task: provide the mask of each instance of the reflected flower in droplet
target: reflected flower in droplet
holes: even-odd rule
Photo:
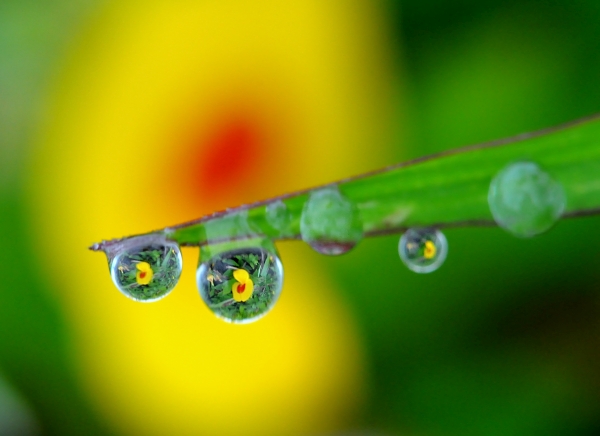
[[[153,277],[154,273],[149,263],[145,262],[139,262],[136,266],[137,271],[136,276],[136,282],[140,285],[148,285],[151,281]]]
[[[168,295],[178,282],[182,269],[182,256],[178,245],[171,241],[167,241],[161,234],[156,234],[126,239],[115,244],[105,250],[109,263],[109,268],[113,282],[122,293],[133,300],[147,302],[156,301]]]
[[[214,314],[225,321],[240,324],[253,322],[259,319],[272,309],[280,294],[283,281],[283,269],[275,247],[270,239],[258,239],[251,241],[244,241],[243,245],[228,243],[201,246],[200,264],[197,273],[197,282],[199,291],[203,300]]]
[[[410,229],[405,232],[400,239],[399,246],[399,252],[401,260],[405,263],[408,268],[417,273],[429,273],[435,271],[442,265],[446,258],[448,249],[447,241],[443,233],[436,229],[426,229]]]
[[[254,284],[249,274],[246,270],[242,269],[238,269],[233,272],[233,277],[237,282],[232,285],[232,292],[234,300],[240,302],[244,302],[251,298],[254,288]]]
[[[437,252],[435,245],[432,241],[429,240],[425,242],[424,252],[423,253],[423,257],[428,260],[434,258]]]

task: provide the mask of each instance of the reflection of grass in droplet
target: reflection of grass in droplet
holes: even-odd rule
[[[211,301],[211,308],[219,315],[230,320],[243,320],[255,317],[265,312],[269,307],[275,295],[275,287],[277,283],[277,272],[272,255],[260,249],[250,250],[246,249],[224,253],[212,260],[209,266],[207,276],[212,278],[207,281],[208,295]],[[254,284],[254,291],[251,297],[245,302],[234,301],[232,294],[232,288],[236,281],[232,276],[235,269],[243,269],[247,271]]]
[[[156,298],[163,295],[173,287],[178,279],[180,266],[178,261],[178,257],[173,248],[168,248],[162,247],[158,248],[152,247],[148,247],[134,254],[122,256],[120,264],[118,267],[119,275],[119,280],[123,288],[134,298],[138,300],[147,300]],[[137,283],[136,276],[136,264],[140,262],[147,262],[151,267],[153,271],[153,279],[146,285],[141,285]]]

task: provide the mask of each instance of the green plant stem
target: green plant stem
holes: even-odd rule
[[[343,195],[358,207],[365,237],[400,232],[411,227],[495,226],[487,201],[488,189],[492,179],[505,165],[518,161],[534,161],[563,186],[567,199],[564,218],[600,213],[600,116],[596,115],[558,127],[521,135],[504,140],[453,150],[403,163],[377,171],[326,185],[215,213],[199,219],[146,234],[162,233],[166,238],[182,245],[195,246],[221,242],[266,237],[276,240],[300,238],[300,219],[304,205],[312,191],[335,185]],[[287,207],[288,219],[285,226],[276,228],[269,223],[266,207],[280,201]],[[127,238],[95,243],[90,249],[105,250]]]

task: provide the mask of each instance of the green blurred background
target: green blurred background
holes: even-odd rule
[[[349,340],[359,344],[353,363],[324,355],[333,366],[358,365],[342,385],[361,386],[356,404],[335,408],[302,409],[311,398],[288,387],[291,411],[313,423],[301,426],[291,418],[270,416],[268,404],[252,405],[253,413],[232,413],[229,419],[247,421],[245,432],[225,424],[221,434],[513,435],[600,435],[600,298],[600,247],[599,219],[594,217],[561,222],[547,234],[531,240],[516,240],[498,229],[449,229],[450,254],[443,268],[428,276],[413,275],[399,263],[396,236],[364,241],[356,250],[341,258],[323,258],[296,242],[282,251],[297,253],[332,283],[329,303],[339,301],[350,320]],[[0,435],[50,435],[167,434],[164,426],[153,433],[122,410],[113,414],[111,393],[97,393],[81,358],[80,323],[71,316],[86,297],[72,300],[56,291],[73,278],[68,273],[74,255],[105,270],[104,262],[85,250],[86,238],[79,253],[41,246],[76,232],[72,225],[56,225],[74,206],[37,188],[79,165],[62,158],[52,162],[38,157],[52,155],[44,138],[52,121],[57,99],[86,99],[85,95],[58,96],[73,81],[86,79],[77,73],[80,64],[95,62],[96,51],[86,51],[86,44],[101,38],[120,39],[120,31],[101,27],[106,17],[120,12],[103,1],[55,2],[3,0],[0,4],[0,225],[4,247],[0,260]],[[349,171],[365,171],[388,163],[546,127],[597,112],[600,105],[600,3],[594,0],[554,1],[403,1],[371,2],[365,52],[377,59],[377,73],[371,74],[367,55],[360,71],[370,80],[381,79],[387,116],[365,127],[384,125],[388,133],[374,136],[384,145],[333,144],[335,153],[368,157]],[[339,39],[322,42],[343,51],[357,42],[343,33],[326,33],[335,10],[322,12],[304,32]],[[190,421],[174,420],[168,434],[215,434],[215,429]],[[131,1],[122,13],[121,21],[144,21],[146,4]],[[232,198],[241,203],[277,194],[277,180],[268,179],[269,189]],[[302,177],[304,163],[284,167],[298,175],[293,183],[282,186],[302,188],[318,179]],[[96,239],[122,236],[102,233],[101,224],[81,222]],[[97,162],[99,179],[115,178],[110,162]],[[198,2],[165,3],[160,7],[185,9]],[[322,175],[327,182],[329,176],[349,175],[343,166]],[[154,227],[176,223],[175,216],[163,215]],[[47,230],[40,211],[56,211]],[[340,4],[359,11],[363,2],[355,0]],[[54,265],[66,265],[64,275],[48,273]],[[321,398],[342,403],[345,392]],[[165,389],[163,401],[177,401],[176,394]],[[198,413],[217,413],[205,404],[198,404]],[[202,74],[219,76],[207,62]],[[261,14],[262,3],[243,2]],[[130,224],[122,233],[147,231]],[[296,375],[310,385],[311,371]],[[97,221],[105,219],[101,200]],[[110,313],[105,313],[107,330],[111,330]],[[206,26],[212,16],[208,14],[198,27]],[[275,430],[264,423],[280,420]],[[214,410],[232,407],[226,400]],[[107,354],[106,362],[123,357]],[[49,179],[37,172],[43,165]],[[227,4],[233,12],[239,5],[233,2]],[[283,147],[303,147],[299,144],[279,144]],[[118,294],[103,282],[102,289]],[[236,206],[216,202],[215,207]],[[197,317],[210,316],[198,309]],[[109,196],[134,195],[111,192]],[[38,209],[40,198],[48,203]],[[334,155],[327,165],[338,163]],[[134,306],[122,306],[125,314]],[[348,19],[363,19],[358,13]],[[261,377],[270,377],[267,367]]]

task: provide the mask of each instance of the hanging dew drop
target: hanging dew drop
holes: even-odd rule
[[[182,257],[179,247],[176,243],[168,242],[162,235],[151,235],[142,237],[128,239],[117,244],[107,252],[111,277],[117,288],[125,295],[134,300],[142,302],[152,302],[164,298],[176,285],[182,272]]]
[[[401,259],[410,270],[419,273],[429,273],[435,271],[442,265],[446,258],[448,250],[448,246],[446,238],[443,233],[436,229],[410,229],[401,236],[399,244],[399,254]]]
[[[342,195],[336,186],[332,186],[316,191],[311,192],[309,198],[304,205],[300,222],[301,238],[319,253],[329,255],[339,255],[347,252],[357,245],[363,236],[362,226],[358,209],[355,204]]]
[[[256,239],[252,241],[245,241],[241,247],[239,243],[224,243],[217,246],[205,246],[201,248],[201,260],[197,272],[197,283],[200,295],[211,311],[218,317],[229,322],[241,324],[253,322],[261,318],[272,309],[281,292],[283,281],[283,269],[280,259],[272,241]]]
[[[265,217],[269,225],[278,231],[284,236],[291,233],[290,228],[293,218],[292,213],[281,199],[274,202],[267,205],[265,209]]]
[[[561,217],[566,205],[566,197],[562,186],[536,164],[532,162],[518,162],[509,165],[499,172],[492,181],[488,192],[488,203],[494,219],[498,225],[514,235],[520,237],[530,237],[545,232]]]

